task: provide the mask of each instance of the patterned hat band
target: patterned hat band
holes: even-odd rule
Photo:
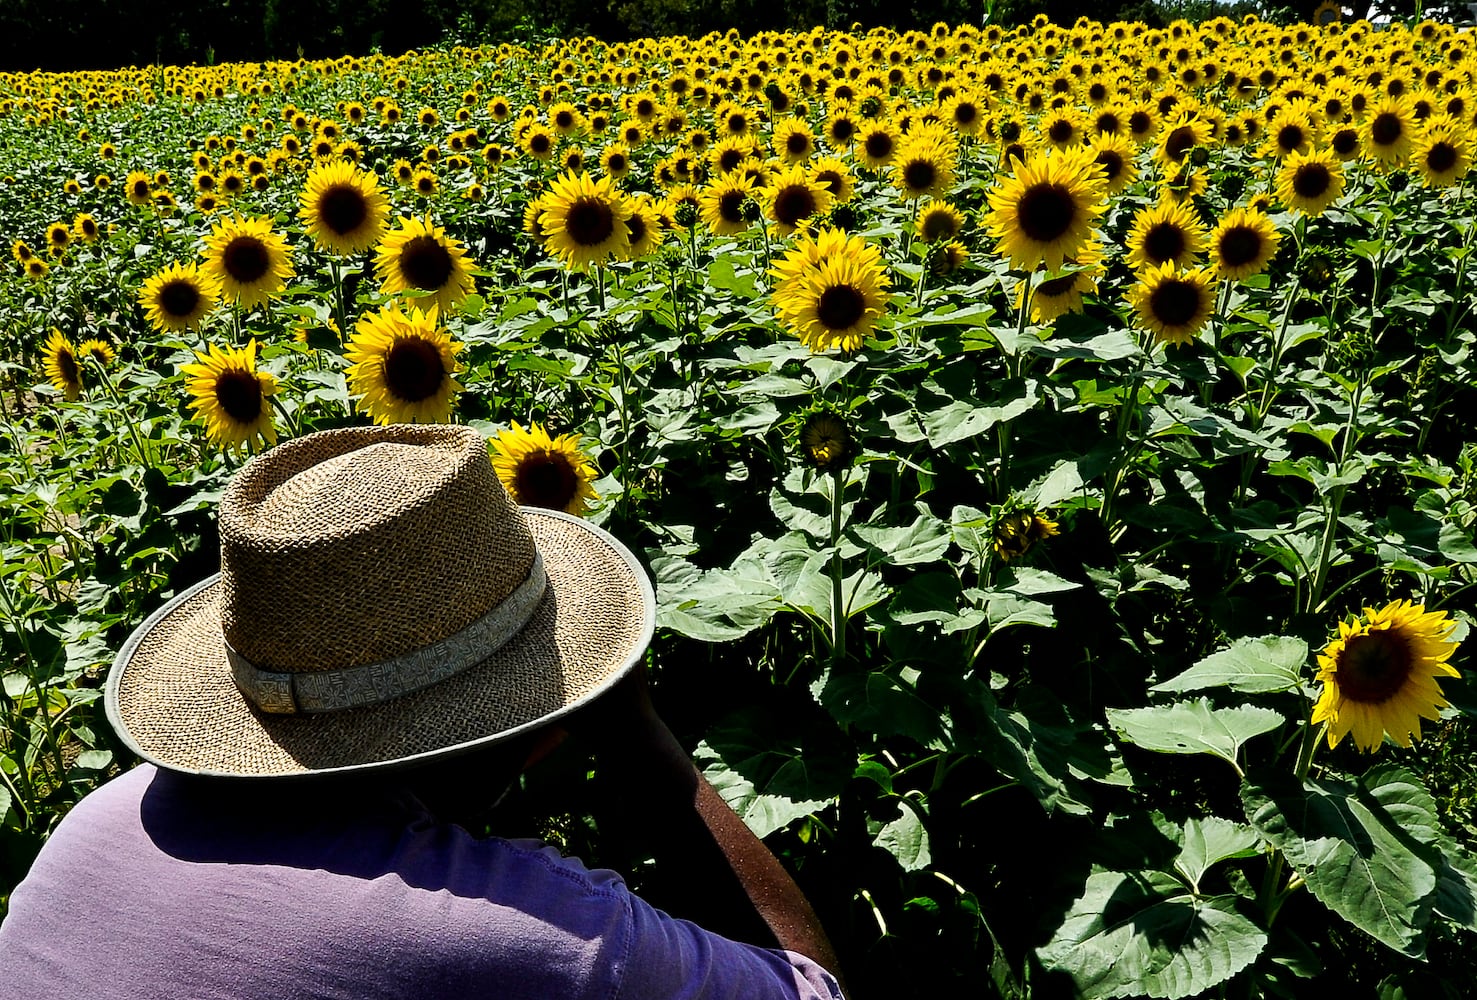
[[[545,592],[548,580],[541,555],[535,554],[528,576],[503,600],[484,615],[455,634],[399,656],[372,663],[327,670],[279,672],[259,669],[226,642],[225,651],[234,681],[243,694],[263,712],[278,714],[306,714],[325,713],[375,704],[424,688],[453,676],[487,659],[490,654],[514,638],[531,618]]]

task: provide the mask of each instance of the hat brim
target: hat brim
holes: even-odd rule
[[[225,777],[285,777],[398,766],[511,738],[546,724],[594,700],[633,668],[647,649],[655,626],[655,598],[650,580],[630,552],[604,530],[560,511],[522,508],[550,579],[547,591],[530,620],[512,640],[475,666],[426,688],[374,705],[309,716],[264,713],[248,702],[233,682],[219,620],[219,574],[177,595],[135,630],[119,653],[107,680],[105,702],[108,719],[126,745],[145,760],[175,771]]]

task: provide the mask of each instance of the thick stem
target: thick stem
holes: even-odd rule
[[[844,596],[844,570],[840,544],[845,473],[838,469],[833,475],[830,543],[832,548],[831,578],[832,584],[832,661],[835,666],[843,663],[846,655],[846,623],[847,617]]]

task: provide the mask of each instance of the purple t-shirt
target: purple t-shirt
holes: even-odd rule
[[[831,976],[801,955],[736,943],[654,909],[630,892],[616,872],[586,867],[535,841],[472,838],[459,827],[438,823],[408,798],[370,798],[340,810],[271,809],[269,797],[217,791],[202,797],[201,785],[145,764],[89,794],[61,823],[10,901],[10,913],[0,928],[0,994],[29,1000],[175,997],[263,1000],[267,998],[571,1000],[739,1000],[834,1000],[842,995]]]

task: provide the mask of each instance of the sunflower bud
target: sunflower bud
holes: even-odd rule
[[[856,449],[844,414],[830,409],[822,408],[811,411],[800,428],[799,441],[802,458],[818,469],[838,471],[846,466],[855,455]]]
[[[1403,170],[1390,173],[1387,177],[1387,182],[1389,189],[1392,193],[1400,193],[1404,191],[1408,188],[1411,181],[1411,175]]]
[[[758,201],[752,197],[746,197],[741,204],[740,209],[742,215],[745,221],[751,224],[759,221],[762,216],[762,207]]]
[[[1209,163],[1209,150],[1202,146],[1197,146],[1189,153],[1189,158],[1192,165],[1202,167]]]
[[[1222,197],[1229,202],[1236,202],[1244,192],[1246,185],[1246,176],[1238,172],[1227,172],[1221,175],[1219,183],[1219,190]]]
[[[674,220],[679,227],[688,228],[695,226],[699,218],[698,207],[690,201],[684,201],[676,207],[674,214]]]
[[[1322,249],[1315,249],[1305,256],[1300,263],[1299,273],[1303,286],[1314,292],[1322,292],[1331,286],[1336,278],[1336,269],[1331,258]]]
[[[860,104],[858,110],[863,117],[874,118],[878,116],[882,108],[881,100],[874,95],[868,95]]]

